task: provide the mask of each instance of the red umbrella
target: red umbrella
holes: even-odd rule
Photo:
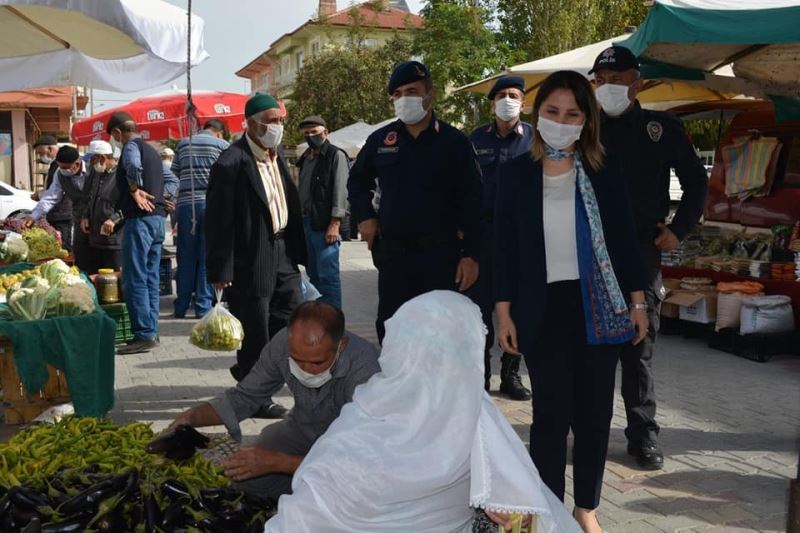
[[[186,109],[186,94],[180,90],[167,93],[140,98],[120,107],[113,108],[86,118],[75,123],[72,128],[71,135],[72,141],[81,146],[88,145],[91,140],[100,139],[108,140],[105,128],[111,115],[118,111],[127,111],[133,118],[143,139],[157,141],[187,137],[190,130]],[[244,106],[250,95],[209,91],[192,92],[192,100],[195,107],[195,115],[200,126],[210,119],[220,119],[231,133],[239,133],[245,130]]]

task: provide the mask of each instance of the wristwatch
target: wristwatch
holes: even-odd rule
[[[632,303],[631,305],[631,309],[634,310],[647,310],[647,304],[645,303]]]

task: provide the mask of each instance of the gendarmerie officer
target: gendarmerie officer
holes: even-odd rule
[[[486,340],[485,359],[485,390],[490,391],[491,357],[490,350],[494,341],[494,332],[492,314],[494,305],[491,286],[491,242],[495,189],[494,174],[498,165],[530,150],[533,139],[533,129],[531,125],[521,120],[520,115],[524,100],[525,81],[522,77],[504,76],[497,80],[487,96],[492,102],[495,119],[490,123],[479,126],[471,133],[470,138],[477,153],[483,176],[482,210],[484,225],[480,259],[481,271],[477,284],[470,290],[470,297],[480,306],[488,332]],[[504,353],[501,360],[501,377],[500,392],[515,400],[523,401],[531,399],[531,392],[523,386],[519,375],[520,357]]]
[[[437,119],[433,111],[435,93],[428,69],[417,61],[408,61],[397,66],[389,79],[388,92],[393,100],[398,120],[372,133],[361,150],[349,176],[348,191],[354,217],[373,254],[373,260],[379,271],[379,303],[376,324],[379,340],[384,336],[384,323],[402,304],[416,296],[434,289],[467,290],[477,280],[480,243],[480,172],[472,146],[467,137],[451,126]],[[380,191],[378,205],[373,205],[372,196],[376,188]]]
[[[594,73],[597,88],[596,95],[602,109],[602,142],[608,151],[615,154],[622,165],[632,204],[638,237],[648,282],[645,292],[648,307],[649,331],[644,341],[636,346],[626,345],[621,352],[622,374],[622,394],[626,406],[628,453],[635,456],[639,466],[656,470],[663,466],[663,456],[657,444],[659,427],[655,420],[656,406],[652,365],[653,350],[659,323],[660,306],[664,293],[660,271],[661,252],[674,250],[698,222],[703,212],[708,183],[706,171],[699,159],[680,120],[671,113],[644,110],[635,98],[642,86],[638,61],[626,47],[611,46],[598,56],[590,73]],[[670,225],[664,225],[669,212],[669,193],[670,171],[674,167],[684,194]]]

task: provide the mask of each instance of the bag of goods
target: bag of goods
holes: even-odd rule
[[[750,295],[754,295],[763,292],[764,288],[763,284],[757,282],[747,281],[737,281],[735,282],[721,282],[717,283],[717,288],[718,292],[731,294],[732,293],[740,293]]]
[[[214,351],[234,351],[240,348],[244,335],[243,328],[239,320],[228,311],[221,303],[220,294],[218,294],[217,303],[192,329],[190,335],[190,343],[202,349]]]
[[[55,236],[44,229],[38,227],[34,227],[23,231],[22,236],[28,245],[29,249],[28,259],[31,261],[38,261],[43,259],[56,258],[63,258],[68,256],[68,252],[61,247]]]
[[[744,335],[757,333],[761,334],[786,332],[794,330],[794,319],[790,296],[784,295],[769,295],[767,296],[755,296],[743,301],[740,316],[740,333]]]
[[[682,277],[680,288],[686,290],[696,291],[713,290],[713,281],[711,278],[703,277]]]
[[[740,323],[741,309],[744,301],[755,296],[752,294],[747,294],[739,292],[720,292],[717,299],[717,316],[715,326],[715,331],[719,331],[726,328],[740,328]],[[757,295],[763,295],[762,292]]]
[[[25,261],[27,259],[29,252],[29,248],[22,236],[16,233],[10,232],[6,236],[2,243],[0,243],[0,261],[7,263],[13,263]]]

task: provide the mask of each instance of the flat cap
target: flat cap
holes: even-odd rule
[[[40,136],[35,142],[33,146],[35,148],[39,146],[52,146],[57,145],[57,141],[55,137],[49,134],[45,134]]]
[[[68,145],[63,145],[58,151],[56,157],[56,161],[60,163],[74,163],[80,159],[80,155],[78,151],[75,147]]]
[[[327,127],[325,122],[323,118],[319,116],[308,116],[301,121],[298,126],[300,128],[311,126],[318,126]]]
[[[388,94],[393,94],[396,89],[401,86],[418,81],[430,80],[430,73],[425,65],[417,61],[405,61],[394,68],[387,87]]]
[[[592,68],[589,72],[590,75],[598,70],[605,69],[619,72],[633,69],[640,70],[639,61],[629,49],[621,46],[611,46],[600,53],[596,59]]]
[[[525,87],[525,81],[522,77],[512,76],[502,76],[497,80],[487,96],[489,100],[493,100],[497,92],[505,89],[512,88],[518,89],[524,93]]]
[[[248,118],[260,112],[270,109],[281,109],[280,105],[275,98],[265,93],[256,93],[246,102],[245,109],[245,117]]]
[[[118,128],[123,124],[127,122],[135,122],[132,116],[128,113],[124,111],[118,111],[113,113],[109,119],[108,123],[106,127],[106,133],[110,134],[113,129]]]

